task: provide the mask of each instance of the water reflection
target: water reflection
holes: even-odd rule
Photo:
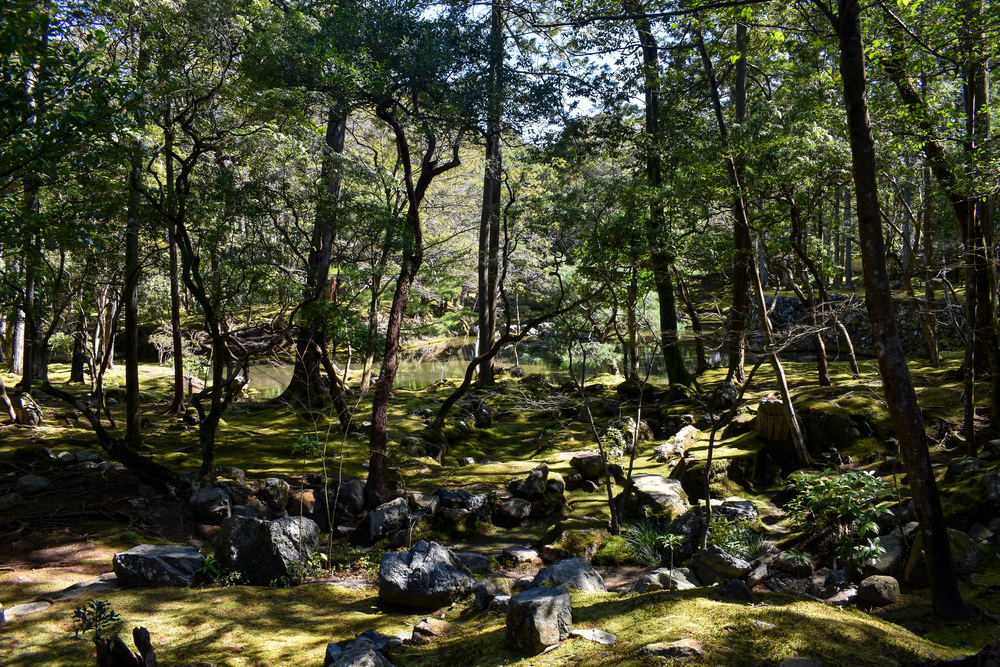
[[[424,348],[401,356],[395,386],[411,389],[420,389],[442,380],[463,377],[469,362],[476,356],[475,338],[455,338],[441,344]],[[570,379],[567,369],[560,364],[554,350],[535,344],[530,346],[520,345],[516,357],[512,347],[503,348],[494,364],[508,368],[518,365],[529,374],[539,375],[556,384],[560,384]],[[254,366],[251,370],[250,387],[256,390],[261,398],[271,398],[281,393],[291,379],[293,367],[289,364],[284,366]],[[643,353],[643,372],[647,364],[652,364],[650,379],[656,382],[666,381],[664,363],[661,355],[653,353],[653,347],[649,345]],[[696,366],[696,354],[693,339],[682,339],[681,350],[687,367],[693,372]],[[721,366],[728,363],[728,356],[724,350],[711,350],[706,353],[711,366]],[[588,369],[588,375],[600,372],[614,372],[612,365]],[[356,380],[359,368],[352,366],[352,379]]]

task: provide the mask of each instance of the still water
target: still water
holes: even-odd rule
[[[471,338],[454,338],[442,345],[402,355],[394,386],[415,389],[423,388],[444,379],[464,377],[468,363],[475,357],[475,340]],[[507,367],[519,365],[529,374],[541,375],[551,382],[558,384],[568,380],[570,376],[566,368],[560,365],[553,351],[535,345],[528,349],[522,345],[518,349],[517,360],[511,346],[502,350],[495,360],[495,365]],[[252,366],[250,373],[250,387],[258,391],[262,399],[277,396],[283,390],[291,378],[293,367],[289,364],[281,367],[265,366]],[[666,381],[663,360],[659,354],[650,360],[651,354],[646,353],[646,363],[653,362],[649,380],[657,382]],[[694,371],[696,363],[694,341],[685,339],[681,343],[682,354],[689,369]],[[728,363],[728,355],[721,351],[707,351],[709,365],[718,366]],[[360,364],[351,363],[351,381],[357,381],[361,368]],[[612,367],[588,368],[586,374],[591,375],[597,372],[613,371]]]

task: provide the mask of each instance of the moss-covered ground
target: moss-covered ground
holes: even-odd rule
[[[597,628],[619,635],[614,648],[574,638],[542,656],[523,658],[504,646],[504,620],[464,602],[434,614],[447,623],[446,635],[425,646],[407,646],[393,661],[399,665],[552,665],[661,664],[637,652],[646,643],[692,637],[705,644],[704,656],[689,662],[710,665],[776,665],[789,656],[817,657],[827,665],[888,665],[967,655],[995,639],[999,596],[975,597],[1000,582],[1000,558],[988,547],[979,572],[962,583],[965,598],[979,605],[977,620],[955,625],[932,617],[927,589],[905,590],[901,602],[874,613],[830,607],[814,600],[761,592],[755,606],[724,601],[712,589],[639,595],[573,593],[573,614],[576,627]],[[371,575],[378,551],[360,552],[338,539],[330,546],[340,569],[318,575],[327,582],[280,588],[234,586],[187,589],[128,590],[102,594],[129,624],[149,627],[162,665],[204,661],[228,666],[321,665],[325,643],[351,638],[370,627],[390,634],[406,632],[427,613],[380,607],[374,588],[351,589],[329,582]],[[111,471],[58,477],[58,491],[38,496],[0,520],[0,603],[8,608],[109,571],[112,554],[140,543],[210,541],[176,501],[164,499],[148,510],[136,510],[126,501],[137,496],[137,481],[128,473]],[[437,408],[458,383],[450,380],[421,390],[396,389],[390,413],[391,462],[401,489],[430,492],[440,487],[497,489],[543,462],[563,476],[571,475],[570,453],[597,447],[577,400],[531,378],[503,379],[496,390],[473,395],[493,406],[493,425],[466,431],[458,426],[468,408],[456,407],[445,433],[452,451],[441,461],[406,456],[398,442],[425,429],[428,419],[415,412]],[[340,436],[328,409],[299,409],[251,400],[233,405],[219,430],[216,464],[244,468],[248,478],[284,477],[293,480],[323,473],[321,460],[295,451],[296,438],[306,435],[324,444],[330,477],[364,477],[368,440],[362,435]],[[832,365],[835,387],[818,388],[811,364],[786,365],[798,409],[819,409],[848,416],[871,427],[845,453],[861,468],[874,469],[883,458],[897,454],[885,442],[891,430],[873,363],[867,362],[858,381],[840,363]],[[944,484],[944,463],[960,453],[945,435],[961,421],[961,381],[954,358],[942,368],[912,366],[930,432],[941,439],[933,445],[946,508],[957,520],[980,507],[982,491],[979,479]],[[75,639],[70,614],[83,599],[55,603],[46,611],[8,623],[0,632],[0,665],[91,665],[94,645]],[[54,451],[98,451],[96,439],[84,420],[66,422],[68,408],[36,391],[45,419],[39,428],[0,426],[0,496],[31,468],[16,452],[25,446],[45,446]],[[196,476],[200,461],[196,427],[186,426],[180,416],[162,416],[170,393],[165,368],[143,367],[144,454],[184,474]],[[768,515],[785,471],[771,464],[767,446],[748,428],[719,432],[713,454],[716,461],[730,461],[728,478],[713,491],[753,499]],[[430,532],[437,541],[494,554],[505,544],[537,544],[560,516],[512,530],[474,526],[460,532]],[[606,490],[569,493],[568,517],[597,526],[607,521]],[[588,393],[600,429],[605,428],[617,378],[600,377],[587,381],[606,386]],[[698,402],[668,402],[663,391],[645,414],[677,417],[706,411]],[[772,372],[763,366],[746,394],[749,418],[759,398],[777,390]],[[651,457],[653,442],[641,445],[633,471],[672,474],[678,462],[659,463]],[[708,434],[702,433],[688,452],[688,466],[696,466],[708,453]],[[796,528],[777,516],[766,522],[776,533],[792,534]],[[712,370],[699,377],[708,391],[724,378],[724,371]],[[353,404],[358,421],[366,419],[370,406],[363,399]],[[67,368],[52,367],[53,383],[65,382]],[[122,384],[122,377],[111,374],[108,385]],[[463,457],[474,458],[474,465],[459,465]],[[899,479],[899,493],[906,495],[905,479]]]

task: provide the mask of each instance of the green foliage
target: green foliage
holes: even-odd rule
[[[889,484],[869,471],[835,471],[829,468],[820,474],[802,473],[789,480],[786,486],[799,493],[788,506],[788,511],[795,516],[802,525],[833,529],[837,543],[836,554],[844,559],[852,566],[857,566],[878,557],[884,550],[879,546],[877,538],[869,539],[867,534],[879,532],[876,520],[879,515],[888,512],[885,499],[891,490]]]
[[[88,601],[82,605],[75,608],[72,614],[72,621],[77,639],[81,633],[93,632],[93,637],[95,641],[112,637],[120,633],[125,626],[125,622],[113,608],[111,603],[99,599]]]
[[[749,561],[765,552],[769,547],[771,543],[765,536],[754,530],[749,521],[722,517],[715,517],[712,521],[707,543],[717,545],[729,554]]]
[[[240,585],[244,583],[242,574],[225,568],[212,554],[206,556],[196,572],[196,574],[202,581],[206,581],[226,587]]]
[[[623,540],[630,550],[634,561],[647,567],[659,567],[671,561],[674,552],[683,540],[683,536],[679,536],[669,532],[668,526],[648,519],[624,526],[622,533]]]

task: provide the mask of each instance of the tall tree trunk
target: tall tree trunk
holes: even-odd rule
[[[334,159],[344,152],[347,116],[343,109],[333,106],[328,110],[323,175],[327,200],[317,208],[310,249],[304,298],[312,303],[305,309],[305,322],[300,325],[297,341],[293,375],[280,400],[309,402],[328,393],[328,389],[322,378],[322,359],[325,340],[326,305],[331,291],[329,281],[333,242],[336,231],[338,203],[342,181]]]
[[[163,125],[164,131],[164,151],[166,196],[165,207],[169,214],[166,224],[169,255],[170,304],[173,370],[173,397],[170,405],[165,414],[171,415],[183,413],[185,407],[184,349],[181,333],[181,299],[176,226],[173,218],[176,214],[176,194],[174,176],[174,161],[173,150],[174,136],[172,128],[171,110],[169,105],[164,113]]]
[[[886,263],[877,182],[876,157],[867,100],[865,61],[859,0],[839,0],[839,16],[835,16],[821,0],[814,0],[831,20],[838,34],[841,54],[840,65],[851,150],[867,307],[888,408],[896,431],[925,545],[928,576],[931,584],[934,610],[946,617],[964,618],[968,614],[962,600],[950,553],[949,540],[927,446],[921,414],[898,332]]]
[[[853,236],[851,206],[851,194],[850,189],[846,189],[844,197],[843,227],[844,231],[843,234],[844,242],[843,246],[844,272],[844,284],[846,290],[851,291],[854,289],[853,271]]]
[[[485,167],[479,238],[478,286],[479,298],[478,336],[477,345],[480,355],[491,348],[496,334],[496,314],[499,301],[499,249],[502,182],[502,98],[501,80],[505,50],[505,38],[503,28],[503,10],[500,0],[491,0],[491,26],[489,46]],[[483,360],[479,367],[479,385],[486,386],[494,385],[493,356]]]
[[[633,20],[640,41],[643,61],[642,65],[645,112],[645,127],[647,183],[650,193],[650,217],[649,230],[653,239],[663,233],[665,225],[662,203],[658,190],[662,181],[659,127],[659,102],[660,80],[658,60],[658,45],[640,0],[627,0],[626,9],[635,16]],[[697,383],[685,367],[679,345],[679,334],[672,271],[673,257],[662,248],[651,252],[649,262],[659,303],[659,325],[662,351],[669,383],[673,386],[693,387]]]
[[[406,221],[406,234],[403,240],[402,259],[388,318],[385,347],[379,377],[374,388],[369,448],[370,454],[368,477],[364,491],[365,507],[372,510],[386,500],[389,494],[387,475],[388,436],[387,429],[388,407],[397,370],[402,324],[412,285],[423,261],[424,254],[420,208],[429,187],[434,178],[460,164],[458,141],[453,144],[451,160],[441,163],[437,155],[437,137],[429,131],[425,137],[426,145],[417,176],[412,160],[411,149],[405,126],[396,115],[390,102],[377,106],[375,115],[393,130],[398,158],[403,168],[407,202]]]
[[[733,229],[734,249],[731,303],[729,321],[729,363],[726,381],[742,384],[746,378],[745,367],[746,328],[749,284],[748,274],[754,251],[749,227],[738,212],[741,205],[738,194],[733,206]],[[734,92],[735,122],[741,126],[745,121],[747,113],[747,26],[741,22],[737,24],[737,51],[739,58],[736,63]],[[744,161],[742,151],[736,159],[736,170],[742,181],[744,169]]]
[[[71,366],[69,383],[85,383],[85,366],[86,332],[85,321],[82,306],[81,311],[76,320],[73,337],[73,347],[71,361]]]
[[[138,288],[140,276],[139,242],[141,209],[140,190],[143,164],[142,147],[136,139],[131,147],[131,166],[129,178],[129,192],[124,233],[125,239],[125,260],[122,292],[122,300],[124,307],[124,321],[125,349],[124,353],[125,373],[125,444],[134,448],[141,444],[141,425],[138,359],[139,335],[138,310]],[[140,75],[143,69],[144,52],[140,52]],[[140,119],[139,130],[143,129],[144,124]]]
[[[760,275],[757,266],[751,266],[750,274],[761,331],[764,341],[765,350],[769,357],[778,383],[779,393],[782,399],[790,429],[794,448],[801,464],[807,466],[810,462],[810,457],[792,401],[783,365],[780,359],[769,318]],[[708,83],[709,94],[720,135],[721,142],[726,152],[725,163],[731,187],[738,196],[739,205],[735,212],[737,216],[737,225],[746,225],[748,229],[748,204],[735,162],[731,154],[727,127],[723,113],[718,85],[711,59],[705,47],[703,38],[699,29],[696,33],[696,42]]]

